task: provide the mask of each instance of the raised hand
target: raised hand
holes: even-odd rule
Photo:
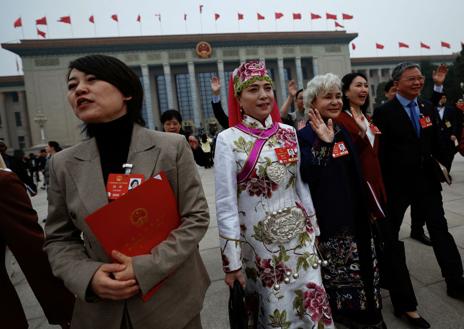
[[[443,85],[444,82],[446,78],[446,76],[448,72],[448,68],[446,64],[440,64],[437,68],[436,70],[433,70],[432,77],[433,80],[435,85],[439,86]]]
[[[318,110],[316,109],[311,109],[308,113],[311,126],[313,130],[321,140],[327,143],[332,143],[334,139],[334,129],[332,119],[328,118],[327,125],[323,120]]]
[[[296,82],[294,80],[290,80],[288,83],[288,91],[289,95],[290,95],[294,98],[296,95],[297,91],[298,91]]]
[[[219,96],[220,94],[220,92],[221,86],[219,77],[215,76],[214,75],[211,79],[211,86],[212,94],[215,96]]]

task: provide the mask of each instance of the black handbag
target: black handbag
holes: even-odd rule
[[[241,285],[238,280],[235,280],[233,288],[230,288],[230,294],[228,306],[230,327],[232,329],[248,329],[248,316],[245,303],[245,294],[243,289]]]

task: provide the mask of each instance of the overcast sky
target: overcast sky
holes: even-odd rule
[[[464,0],[442,0],[438,1],[414,0],[235,0],[80,0],[1,0],[0,11],[0,42],[17,42],[21,39],[39,39],[36,30],[35,20],[43,16],[47,16],[48,26],[38,26],[47,34],[47,38],[97,37],[118,36],[118,24],[111,19],[111,15],[117,14],[119,21],[119,32],[121,36],[153,35],[166,34],[221,33],[239,32],[306,31],[334,30],[334,21],[326,21],[325,16],[326,12],[338,15],[338,21],[348,31],[360,34],[354,41],[357,49],[351,50],[351,57],[440,54],[449,54],[460,50],[460,45],[464,40]],[[16,54],[0,49],[0,76],[21,74],[16,67]],[[57,22],[60,16],[71,16],[72,26]],[[22,17],[23,29],[13,27],[13,23],[18,17]],[[322,15],[322,19],[310,21],[310,12]],[[409,43],[410,49],[398,48],[398,41]],[[292,20],[292,13],[302,13],[302,19],[297,21]],[[441,40],[450,43],[452,49],[440,48]],[[341,13],[353,15],[353,20],[341,20]],[[430,50],[419,48],[420,41],[430,45]],[[274,12],[280,12],[285,15],[276,22]],[[382,50],[376,50],[375,45],[376,41],[386,47]],[[95,18],[95,27],[87,20],[92,14]],[[238,22],[237,12],[244,14],[244,20]],[[256,20],[257,13],[265,16],[265,20]],[[214,13],[221,15],[218,21],[214,20]],[[161,24],[155,15],[161,13]],[[203,14],[199,12],[199,5],[203,5]],[[142,24],[135,20],[141,15]],[[185,12],[187,20],[183,21]]]

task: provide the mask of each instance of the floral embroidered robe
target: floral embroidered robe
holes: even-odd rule
[[[309,189],[300,179],[299,161],[285,164],[279,163],[275,148],[289,148],[299,152],[295,129],[290,126],[280,123],[277,132],[267,140],[262,149],[255,167],[247,179],[240,183],[237,182],[237,176],[243,167],[257,137],[234,127],[221,132],[217,138],[215,158],[216,182],[216,208],[224,271],[229,272],[241,269],[247,277],[246,292],[248,296],[259,300],[257,328],[334,328],[330,308],[325,290],[322,284],[320,265],[321,261],[317,255],[315,244],[315,239],[319,232]],[[270,116],[266,119],[264,127],[259,121],[245,115],[242,123],[246,126],[263,130],[272,126],[272,120]],[[290,213],[294,215],[274,220],[282,213]]]

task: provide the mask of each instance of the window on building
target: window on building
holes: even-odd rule
[[[18,136],[18,141],[19,147],[20,149],[24,149],[26,148],[25,137],[23,136]]]
[[[168,98],[166,85],[165,76],[163,75],[157,75],[156,78],[157,91],[158,107],[161,113],[165,112],[165,111],[169,110]]]
[[[17,127],[21,127],[22,126],[22,122],[21,113],[19,112],[15,112],[14,115],[15,115],[15,119],[16,125]]]
[[[197,77],[199,84],[199,88],[200,100],[203,116],[205,119],[214,117],[211,104],[212,95],[211,88],[211,78],[218,75],[214,72],[201,72],[203,73],[198,73]]]
[[[194,105],[192,101],[192,95],[190,85],[189,74],[176,74],[175,76],[176,80],[176,84],[177,94],[179,109],[178,109],[182,116],[182,120],[194,120]]]
[[[9,92],[8,95],[12,100],[12,102],[16,103],[19,102],[19,96],[18,92]]]

